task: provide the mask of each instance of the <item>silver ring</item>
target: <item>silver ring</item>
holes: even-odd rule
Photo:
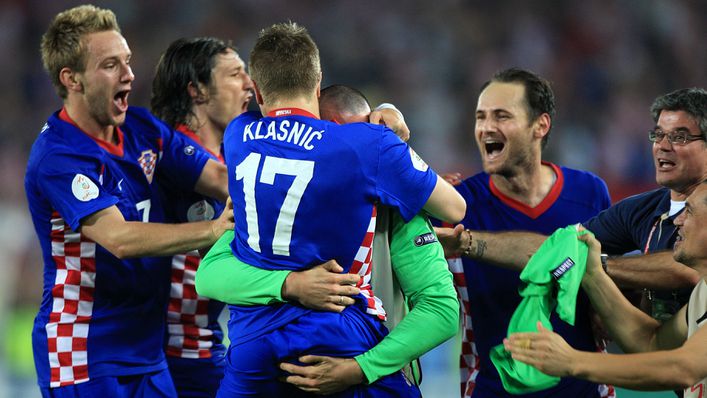
[[[344,296],[339,296],[338,306],[339,305],[343,305],[344,300]]]

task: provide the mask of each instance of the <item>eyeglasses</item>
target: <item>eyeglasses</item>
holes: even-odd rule
[[[659,129],[657,129],[648,131],[648,138],[650,142],[656,143],[660,143],[666,136],[669,142],[674,145],[686,145],[688,142],[700,140],[705,140],[705,137],[701,135],[691,135],[688,131],[680,130],[674,131],[670,133],[667,133]]]

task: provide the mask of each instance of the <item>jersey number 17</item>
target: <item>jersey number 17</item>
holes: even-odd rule
[[[314,161],[288,159],[270,156],[265,156],[262,166],[259,182],[273,186],[276,174],[287,175],[296,177],[289,188],[279,211],[272,243],[272,249],[274,254],[286,256],[290,256],[290,245],[292,234],[292,228],[297,210],[303,195],[313,175],[314,167]],[[260,234],[258,224],[257,204],[255,198],[255,189],[257,173],[261,163],[262,154],[257,153],[250,153],[236,168],[236,180],[243,180],[243,186],[248,237],[247,241],[249,246],[255,251],[260,253]]]

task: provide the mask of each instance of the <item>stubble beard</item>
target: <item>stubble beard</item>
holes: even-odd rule
[[[509,148],[507,154],[507,158],[495,171],[487,172],[489,174],[495,174],[503,177],[509,179],[522,174],[523,170],[529,170],[532,166],[532,156],[530,151],[520,150],[513,150]]]
[[[684,247],[680,247],[675,253],[674,251],[673,259],[677,262],[689,267],[693,267],[692,266],[694,262],[694,258],[690,257],[690,255],[685,253]],[[684,244],[684,240],[682,244],[683,246]]]
[[[97,92],[87,92],[86,98],[89,113],[96,121],[101,126],[112,126],[116,127],[123,123],[113,116],[111,111],[113,107],[113,100],[104,89]]]

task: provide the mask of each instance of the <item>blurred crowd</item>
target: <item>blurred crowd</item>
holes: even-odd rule
[[[512,66],[527,68],[551,80],[557,97],[558,110],[545,158],[561,164],[595,172],[608,182],[613,201],[655,186],[647,131],[654,126],[647,108],[657,95],[688,86],[707,87],[707,2],[694,0],[596,0],[592,1],[458,0],[330,1],[240,0],[218,1],[119,0],[95,2],[100,6],[114,10],[133,52],[132,65],[136,78],[130,98],[130,105],[148,106],[153,71],[161,52],[177,37],[211,35],[234,41],[245,61],[260,28],[288,19],[305,25],[320,47],[325,84],[342,83],[361,89],[373,103],[392,102],[403,112],[412,131],[411,145],[439,172],[461,171],[466,177],[480,169],[473,133],[475,101],[481,83],[496,70]],[[0,63],[0,106],[5,110],[0,122],[0,249],[4,257],[0,290],[0,386],[25,374],[33,386],[29,331],[23,336],[14,325],[26,325],[41,298],[42,264],[24,199],[23,179],[29,149],[49,114],[62,105],[41,65],[38,47],[41,35],[56,12],[81,3],[76,1],[4,0],[0,3],[0,46],[6,55]],[[13,339],[18,334],[27,341]]]

